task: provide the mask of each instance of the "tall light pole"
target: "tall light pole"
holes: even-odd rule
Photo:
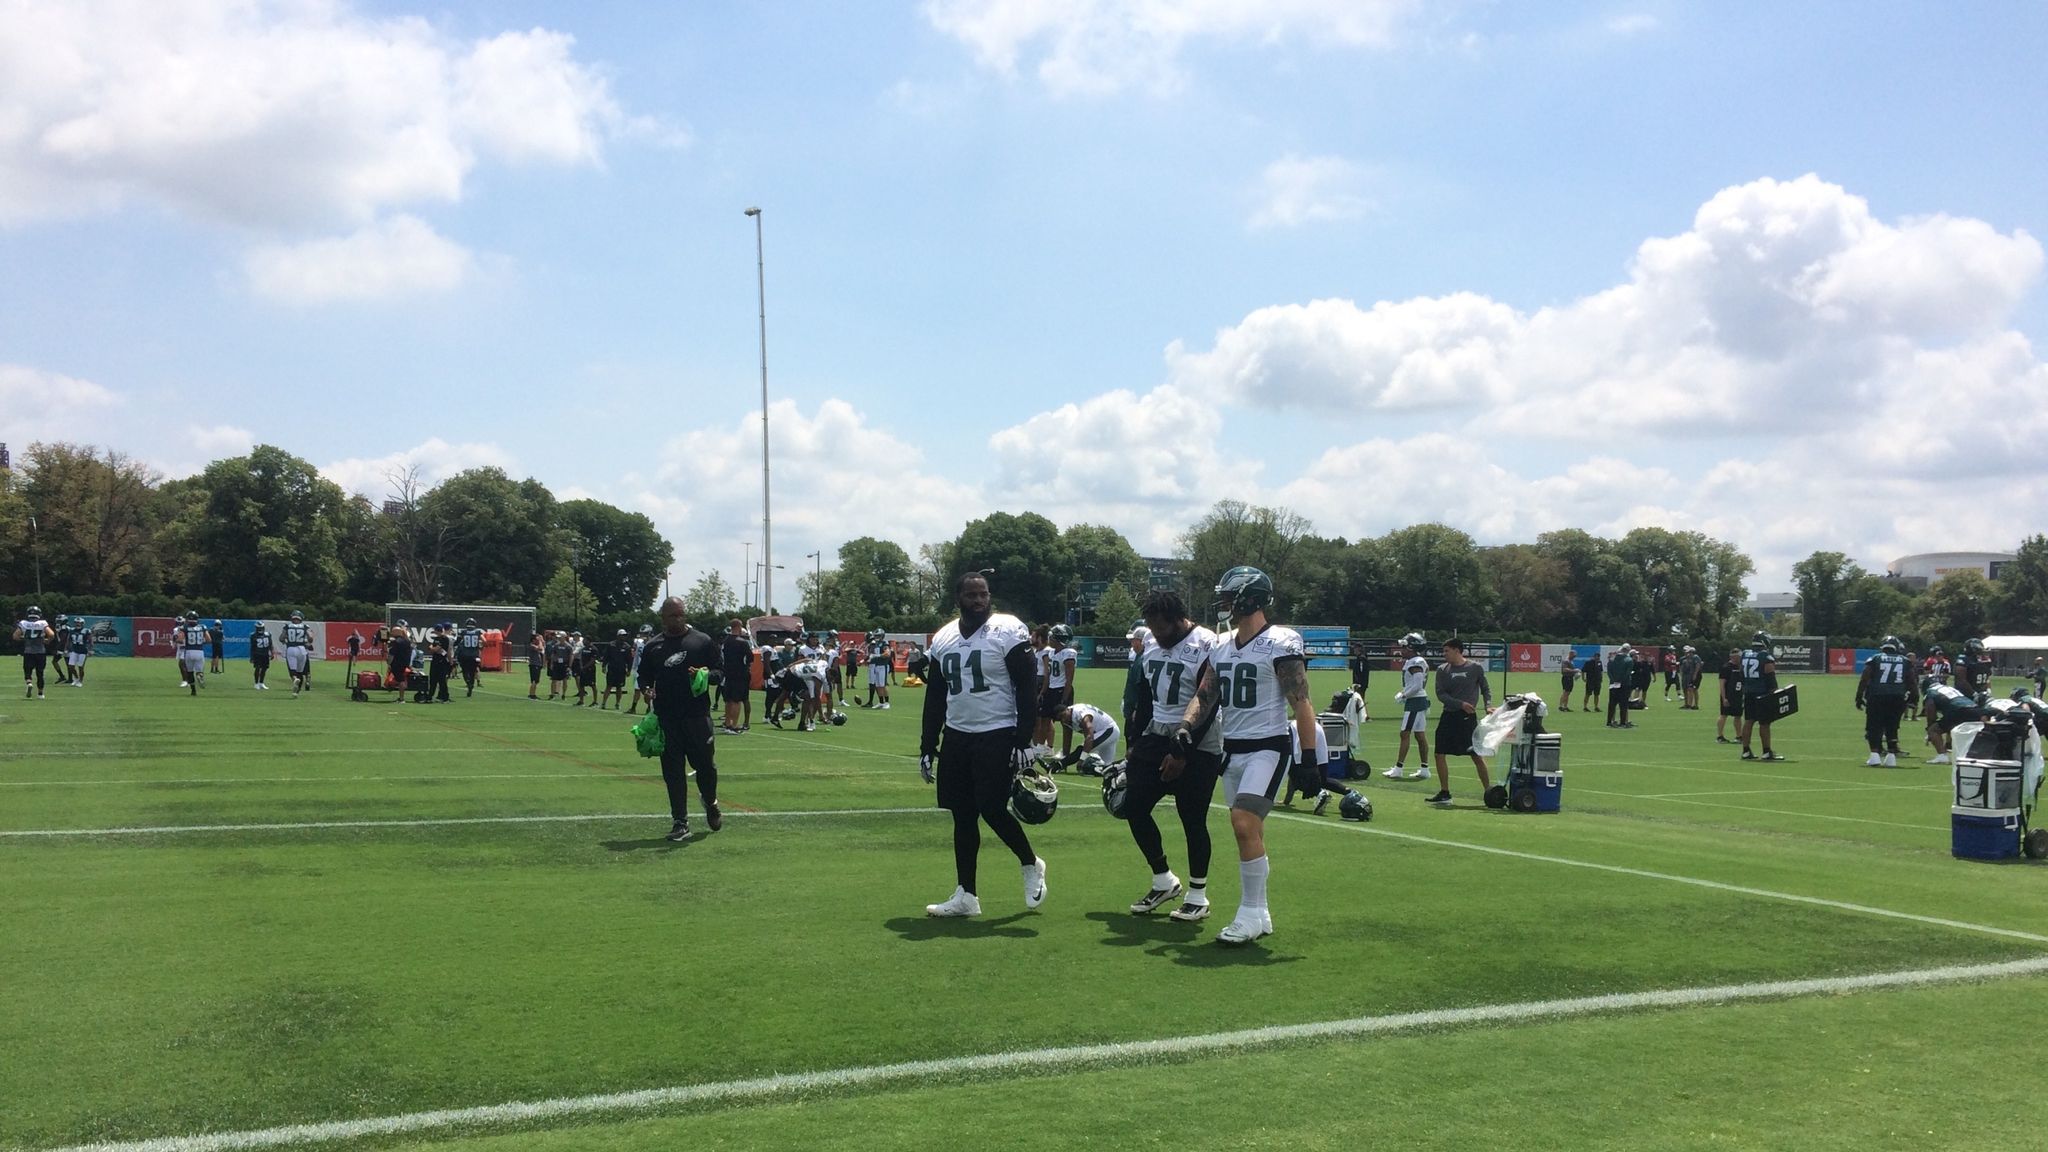
[[[770,491],[767,347],[765,319],[765,264],[763,240],[762,210],[758,206],[745,209],[745,215],[752,217],[756,225],[757,241],[757,284],[759,299],[762,411],[763,497],[763,568],[765,581],[762,587],[763,609],[772,610],[772,545]]]
[[[744,545],[743,558],[741,599],[742,605],[750,605],[755,603],[751,598],[751,581],[754,573],[751,558],[751,541],[746,541]]]
[[[42,598],[42,588],[40,578],[39,526],[36,517],[31,515],[28,520],[32,533],[32,551],[34,555],[36,595],[39,602]]]
[[[814,603],[809,606],[813,612],[817,612],[818,604],[814,602],[821,600],[821,558],[822,550],[806,554],[806,558],[814,559],[814,581],[811,596]]]

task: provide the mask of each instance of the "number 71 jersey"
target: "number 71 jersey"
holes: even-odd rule
[[[1240,646],[1235,633],[1223,637],[1214,655],[1222,733],[1225,740],[1259,740],[1289,736],[1292,718],[1274,667],[1287,660],[1306,661],[1306,649],[1300,634],[1289,628],[1271,625]]]
[[[927,651],[930,667],[936,671],[940,683],[928,685],[927,691],[944,690],[947,694],[946,727],[964,732],[985,732],[1015,727],[1018,719],[1017,693],[1035,691],[1035,685],[1012,685],[1005,659],[1011,650],[1030,643],[1030,632],[1017,617],[1000,613],[991,615],[973,635],[962,637],[957,619],[940,628]]]
[[[1178,727],[1189,704],[1194,698],[1201,673],[1212,661],[1218,641],[1215,633],[1204,627],[1195,626],[1171,648],[1163,647],[1155,640],[1149,642],[1140,658],[1140,669],[1146,680],[1153,702],[1153,719],[1147,730],[1151,734],[1168,735]],[[1222,736],[1220,724],[1212,724],[1199,745],[1203,750],[1220,753]]]

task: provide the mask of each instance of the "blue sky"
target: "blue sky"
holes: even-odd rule
[[[733,579],[760,526],[753,203],[765,212],[778,560],[873,533],[915,548],[995,508],[1116,525],[1151,553],[1223,495],[1284,503],[1344,536],[1442,518],[1493,544],[1568,525],[1613,534],[1642,523],[1711,531],[1751,551],[1765,589],[1814,548],[1843,549],[1875,568],[1904,551],[2005,546],[2043,527],[2037,448],[2048,429],[2041,244],[2048,214],[2042,4],[1425,4],[1401,0],[952,0],[895,6],[237,3],[0,0],[0,436],[107,442],[176,475],[256,442],[278,443],[373,497],[408,462],[432,477],[482,462],[650,513],[678,546],[678,582],[714,566]],[[1988,489],[2012,498],[2004,513],[1974,512]]]

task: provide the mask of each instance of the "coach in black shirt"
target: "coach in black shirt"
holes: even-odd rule
[[[670,596],[659,609],[663,632],[645,645],[641,657],[641,673],[651,695],[651,709],[661,725],[664,741],[661,765],[674,823],[667,839],[678,843],[689,839],[686,768],[694,768],[709,827],[716,832],[722,825],[722,815],[716,800],[716,773],[710,713],[712,691],[721,681],[718,644],[708,634],[688,626],[682,599]]]

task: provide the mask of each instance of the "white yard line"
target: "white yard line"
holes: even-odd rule
[[[1831,793],[1840,794],[1864,791],[1850,785],[1837,785],[1832,787],[1728,790],[1678,793],[1640,794],[1640,798],[1651,799],[1760,795]]]
[[[688,1105],[723,1105],[786,1097],[800,1093],[898,1083],[916,1086],[933,1078],[986,1074],[1061,1072],[1210,1053],[1249,1050],[1294,1042],[1389,1035],[1472,1025],[1514,1025],[1636,1011],[1709,1007],[1792,998],[1927,987],[2030,976],[2048,972],[2048,956],[2000,963],[1963,965],[1852,976],[1697,987],[1412,1012],[1135,1041],[1030,1049],[862,1066],[612,1093],[523,1101],[261,1129],[79,1145],[58,1152],[204,1152],[292,1146],[399,1134],[506,1126],[596,1115],[636,1114]]]
[[[1635,767],[1660,770],[1733,776],[1751,779],[1793,781],[1804,783],[1829,784],[1855,789],[1890,790],[1920,790],[1943,789],[1949,786],[1945,783],[1907,784],[1852,780],[1839,780],[1764,772],[1722,769],[1637,761],[1604,759],[1594,756],[1585,758],[1586,765],[1596,767]]]
[[[1275,811],[1268,817],[1309,823],[1321,827],[1512,858],[1657,880],[1720,891],[1963,930],[1976,933],[2048,944],[2048,936],[2024,931],[1905,912],[1854,903],[1623,866],[1579,860],[1388,830],[1357,822],[1339,822]]]
[[[93,786],[98,785],[214,785],[292,783],[340,783],[361,782],[531,779],[623,779],[623,777],[598,777],[587,771],[573,773],[522,773],[500,774],[463,773],[449,774],[264,777],[248,778],[188,778],[70,779],[11,781],[0,781],[0,788]]]
[[[1634,794],[1583,788],[1576,788],[1576,793],[1627,798],[1775,815],[1839,822],[1847,822],[1910,829],[1923,832],[1936,831],[1940,826],[1933,823],[1917,824],[1806,812],[1687,799],[1676,796]]]
[[[13,830],[0,830],[0,839],[117,837],[203,833],[435,827],[440,826],[503,825],[671,819],[666,813],[643,812],[576,815],[552,815],[415,819],[409,820],[364,820],[202,825]],[[725,811],[726,818],[783,818],[923,814],[941,811],[934,807],[899,807],[772,811]]]

